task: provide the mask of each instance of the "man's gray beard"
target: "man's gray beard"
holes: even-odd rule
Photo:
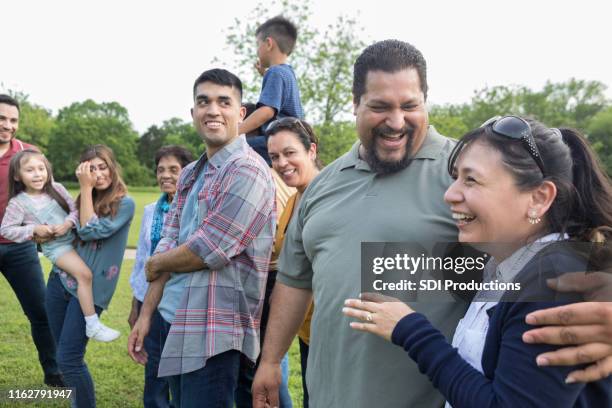
[[[401,160],[391,162],[380,159],[376,153],[375,144],[375,140],[372,141],[371,146],[365,149],[366,151],[365,159],[372,171],[382,176],[396,173],[408,167],[412,162],[413,158],[410,154],[413,142],[413,135],[406,135],[409,139],[406,145],[406,151],[404,156]]]

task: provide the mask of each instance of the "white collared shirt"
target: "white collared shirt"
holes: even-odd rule
[[[497,305],[498,301],[472,301],[464,317],[459,322],[452,341],[452,346],[457,348],[463,359],[480,372],[483,373],[482,362],[482,356],[489,324],[489,316],[486,312]],[[569,239],[568,234],[551,233],[517,250],[510,256],[497,265],[493,257],[485,266],[483,281],[489,281],[512,282],[517,275],[538,251],[542,249],[542,245],[535,246],[532,244],[540,244]],[[478,299],[482,293],[478,292],[474,299]],[[445,408],[451,408],[451,405],[447,402]],[[491,298],[490,294],[484,298]]]

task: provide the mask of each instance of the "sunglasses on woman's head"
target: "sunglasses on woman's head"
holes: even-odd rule
[[[484,122],[481,126],[483,128],[489,126],[494,133],[515,140],[520,140],[526,149],[538,166],[544,176],[545,176],[544,165],[528,122],[521,118],[516,116],[496,116]]]
[[[297,124],[304,133],[304,135],[309,136],[310,134],[302,123],[300,119],[293,117],[286,117],[272,121],[266,130],[266,134],[275,133],[275,128],[279,126],[284,127],[293,125]]]

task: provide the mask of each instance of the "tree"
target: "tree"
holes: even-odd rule
[[[438,125],[441,132],[455,137],[460,136],[467,131],[475,128],[491,117],[499,115],[516,115],[533,117],[549,126],[578,128],[584,130],[588,128],[589,123],[596,114],[604,109],[609,103],[605,96],[606,85],[597,81],[578,80],[573,78],[565,82],[557,83],[547,82],[542,90],[535,91],[523,86],[502,86],[488,87],[475,91],[470,103],[462,104],[438,106],[432,106],[430,110],[432,123]]]
[[[8,94],[15,98],[19,102],[20,108],[19,130],[18,137],[25,142],[35,145],[44,153],[46,152],[50,135],[54,125],[54,118],[51,111],[39,105],[31,103],[27,94],[21,92],[9,90]]]
[[[589,120],[598,112],[605,108],[608,103],[605,96],[606,85],[598,81],[577,80],[573,78],[565,82],[557,83],[547,82],[542,90],[535,91],[523,86],[497,86],[476,91],[469,107],[457,110],[462,114],[462,119],[469,129],[475,128],[492,116],[513,114],[523,116],[530,116],[550,126],[559,126],[572,127],[585,130],[588,125]]]
[[[448,105],[442,106],[434,105],[429,110],[429,123],[434,126],[439,133],[446,136],[454,138],[459,138],[470,130],[462,118],[462,112],[466,109],[466,105]]]
[[[141,163],[145,165],[150,171],[154,171],[154,156],[158,149],[165,145],[173,144],[180,145],[188,149],[197,157],[204,152],[204,145],[199,135],[191,123],[185,122],[178,118],[172,118],[165,121],[160,127],[153,125],[139,138],[137,145],[137,155]]]
[[[598,155],[609,176],[612,176],[612,107],[608,107],[608,108],[597,113],[592,119],[588,127],[588,138],[594,149]]]
[[[330,163],[337,158],[348,151],[357,139],[357,134],[354,122],[344,121],[339,122],[315,126],[315,133],[319,136],[318,155],[322,162],[326,165]]]
[[[138,161],[135,153],[138,136],[133,129],[126,109],[116,102],[97,103],[92,100],[87,100],[83,102],[76,102],[60,110],[56,120],[56,125],[51,132],[48,149],[48,156],[54,167],[54,172],[57,179],[62,181],[75,180],[74,173],[80,154],[86,146],[97,144],[105,144],[111,148],[123,169],[123,176],[128,184],[144,185],[153,183],[153,179]]]

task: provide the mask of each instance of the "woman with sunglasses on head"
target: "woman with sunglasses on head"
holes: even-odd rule
[[[322,165],[317,156],[318,140],[311,126],[305,121],[291,117],[286,117],[271,123],[266,132],[269,156],[271,160],[273,168],[282,179],[288,187],[296,187],[297,193],[290,197],[278,222],[271,262],[276,272],[276,260],[280,253],[287,228],[292,216],[297,210],[301,195],[311,182],[318,174]],[[305,319],[298,333],[300,348],[302,372],[303,397],[303,407],[308,408],[308,395],[305,382],[306,366],[310,333],[310,321],[313,311],[312,302]]]
[[[571,129],[550,129],[538,122],[514,116],[508,116],[487,121],[483,126],[468,133],[457,144],[449,160],[449,172],[455,180],[444,195],[459,229],[459,242],[486,243],[491,257],[485,268],[485,281],[520,282],[523,289],[519,295],[506,293],[492,299],[487,292],[479,292],[457,328],[451,345],[426,317],[400,302],[387,302],[347,299],[344,313],[361,321],[351,323],[351,328],[376,334],[404,348],[454,408],[502,406],[612,407],[612,378],[586,384],[577,383],[568,375],[578,367],[538,367],[545,363],[535,358],[543,352],[554,350],[555,346],[524,344],[521,335],[530,328],[525,322],[525,316],[533,311],[582,300],[577,293],[558,294],[546,287],[545,281],[567,272],[586,271],[586,260],[570,246],[579,242],[602,242],[609,238],[612,221],[612,186],[583,136]],[[600,343],[592,346],[591,354],[609,355],[611,346]]]

